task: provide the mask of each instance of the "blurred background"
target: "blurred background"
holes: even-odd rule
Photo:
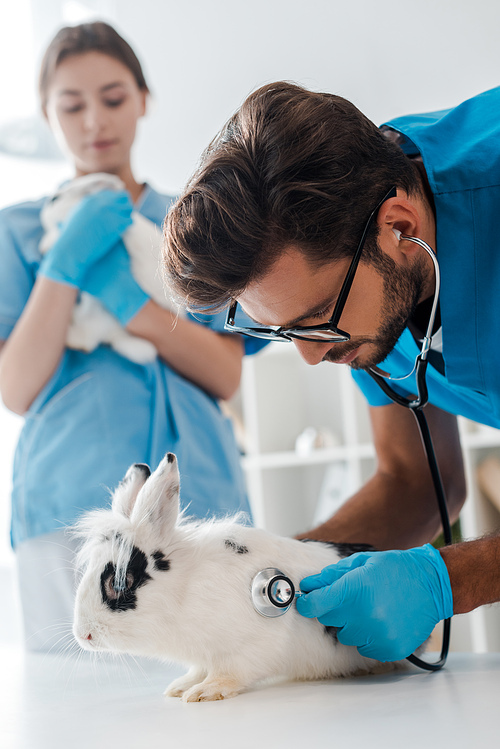
[[[139,179],[146,179],[157,189],[174,194],[180,191],[195,167],[200,153],[229,116],[253,89],[272,80],[287,79],[314,89],[337,93],[351,100],[377,124],[401,114],[447,108],[499,83],[499,53],[500,3],[490,0],[353,0],[231,0],[140,0],[18,0],[8,3],[3,0],[0,9],[0,206],[52,193],[59,183],[71,174],[39,113],[36,91],[37,70],[45,47],[59,27],[99,19],[110,21],[131,44],[142,62],[153,96],[148,117],[142,122],[135,149],[135,168]],[[9,543],[9,500],[11,461],[21,420],[0,406],[0,590],[9,584],[13,558]],[[14,635],[14,625],[7,622],[0,624]]]

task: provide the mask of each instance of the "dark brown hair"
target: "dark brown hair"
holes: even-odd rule
[[[289,82],[278,82],[264,86],[251,94],[202,155],[199,167],[182,195],[170,211],[165,222],[165,273],[173,287],[189,306],[221,308],[245,289],[247,285],[263,276],[286,247],[295,246],[313,263],[322,264],[337,258],[353,254],[370,213],[394,184],[409,193],[420,191],[420,182],[416,169],[396,144],[388,141],[374,124],[351,103],[336,95],[312,92]],[[378,252],[375,226],[367,242],[363,258],[374,262]]]
[[[94,51],[100,52],[116,59],[128,68],[133,75],[140,90],[149,91],[139,60],[131,47],[118,33],[112,26],[103,22],[94,22],[61,28],[48,46],[41,63],[39,79],[39,93],[42,109],[45,113],[47,102],[48,89],[55,71],[59,64],[68,57]]]

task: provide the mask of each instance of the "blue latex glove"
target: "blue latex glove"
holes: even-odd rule
[[[149,299],[148,295],[143,291],[132,275],[130,258],[123,241],[119,240],[109,252],[89,269],[82,282],[81,289],[99,299],[103,304],[120,322],[124,327],[134,317]]]
[[[60,235],[40,264],[39,273],[51,279],[81,289],[81,283],[89,268],[109,251],[116,243],[125,230],[132,224],[132,204],[127,191],[103,190],[83,198],[72,211],[62,226]]]
[[[362,655],[382,661],[392,661],[402,659],[413,653],[429,636],[437,623],[453,615],[452,591],[447,568],[439,552],[431,544],[422,547],[401,551],[369,552],[357,553],[323,569],[320,574],[305,578],[299,586],[305,595],[298,597],[296,606],[299,613],[310,618],[317,617],[321,625],[339,627],[338,640],[345,645],[356,646]]]

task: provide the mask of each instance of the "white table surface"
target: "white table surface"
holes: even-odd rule
[[[231,749],[332,747],[336,749],[440,747],[469,748],[498,746],[499,732],[497,718],[500,702],[500,653],[480,654],[451,654],[445,669],[435,674],[412,668],[407,672],[306,683],[292,682],[254,689],[235,698],[219,702],[186,704],[177,699],[163,697],[162,693],[169,681],[182,673],[183,669],[146,661],[121,663],[108,659],[97,662],[57,656],[26,655],[17,649],[0,649],[1,666],[0,709],[0,749],[100,749],[106,747],[152,749],[168,747],[174,749]]]

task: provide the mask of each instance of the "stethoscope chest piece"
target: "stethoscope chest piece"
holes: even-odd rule
[[[252,582],[251,594],[253,604],[257,612],[263,616],[268,617],[277,617],[282,615],[288,611],[294,601],[295,595],[295,588],[291,580],[287,577],[277,568],[266,568],[258,573],[254,578]]]

